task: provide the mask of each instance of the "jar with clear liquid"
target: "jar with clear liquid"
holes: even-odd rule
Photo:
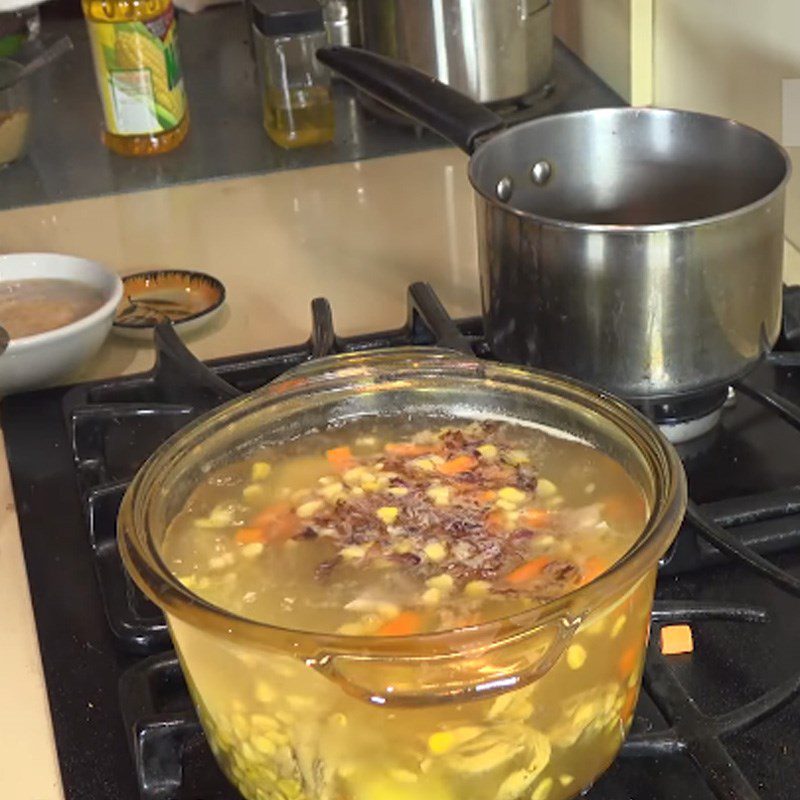
[[[334,135],[334,110],[330,87],[330,76],[326,68],[317,61],[315,55],[317,49],[326,46],[327,42],[322,10],[318,0],[254,0],[253,5],[253,24],[265,129],[272,140],[281,147],[294,148],[331,142]]]

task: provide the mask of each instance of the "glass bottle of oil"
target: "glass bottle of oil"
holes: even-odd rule
[[[263,104],[264,126],[271,139],[282,147],[293,148],[330,142],[334,134],[334,110],[330,88],[330,75],[327,69],[317,61],[315,54],[317,49],[327,44],[322,8],[318,0],[253,0],[253,26]]]
[[[104,143],[113,151],[122,155],[137,156],[161,154],[174,149],[182,142],[188,132],[189,120],[187,101],[179,60],[175,14],[172,0],[82,0],[83,11],[87,21],[98,86],[105,118]]]

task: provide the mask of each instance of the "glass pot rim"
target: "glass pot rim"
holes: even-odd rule
[[[451,654],[513,639],[521,633],[568,621],[573,625],[655,567],[677,533],[687,503],[684,470],[675,450],[649,421],[621,400],[569,378],[521,366],[479,361],[449,350],[425,347],[405,347],[329,356],[301,365],[260,389],[225,404],[194,421],[163,443],[136,474],[124,497],[118,517],[118,544],[125,567],[141,590],[165,612],[192,625],[247,644],[291,651],[294,655],[314,660],[322,653],[390,657]],[[196,457],[197,448],[208,447],[214,436],[254,413],[278,420],[288,404],[321,401],[335,391],[348,391],[355,397],[377,386],[390,391],[395,384],[407,388],[416,377],[423,374],[439,378],[483,383],[494,390],[534,392],[553,401],[575,404],[621,434],[645,464],[652,477],[653,493],[647,497],[651,511],[643,532],[625,555],[602,575],[556,600],[502,619],[456,629],[398,637],[358,636],[285,628],[233,614],[206,601],[186,588],[162,561],[153,526],[154,512],[165,497],[163,485]]]

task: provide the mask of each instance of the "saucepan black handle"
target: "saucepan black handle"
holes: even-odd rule
[[[337,46],[319,49],[316,55],[321,62],[365,92],[391,107],[430,128],[469,154],[473,152],[477,138],[503,127],[503,119],[486,107],[422,72],[400,62],[362,49]]]

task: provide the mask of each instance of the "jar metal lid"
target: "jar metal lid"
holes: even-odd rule
[[[323,12],[318,0],[252,0],[254,26],[265,36],[277,36],[324,31]]]

